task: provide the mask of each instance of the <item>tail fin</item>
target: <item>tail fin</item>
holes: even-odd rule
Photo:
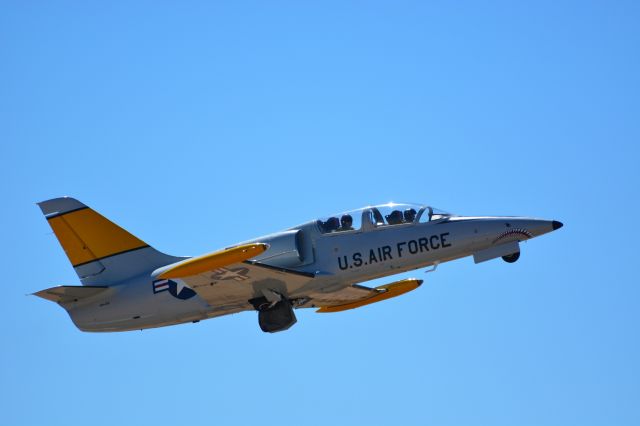
[[[150,272],[157,268],[184,259],[161,253],[74,198],[62,197],[45,201],[38,204],[67,255],[83,285],[109,285],[146,272]]]

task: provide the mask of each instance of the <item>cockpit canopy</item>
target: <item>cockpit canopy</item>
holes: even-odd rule
[[[341,213],[317,220],[317,225],[323,233],[339,232],[370,229],[385,226],[405,225],[415,223],[437,220],[450,215],[449,213],[424,205],[401,203],[390,203],[379,205],[366,207]]]

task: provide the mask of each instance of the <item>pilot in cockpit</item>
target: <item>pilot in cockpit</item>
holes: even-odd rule
[[[387,222],[390,225],[394,225],[403,223],[403,215],[401,211],[399,210],[393,210],[390,214],[386,216]]]
[[[336,231],[340,228],[340,223],[337,217],[331,217],[324,223],[324,227],[326,232],[331,232]]]
[[[412,208],[411,208],[404,210],[404,221],[407,223],[411,223],[415,220],[416,214],[416,210]]]
[[[351,215],[349,214],[343,214],[340,220],[341,224],[339,231],[344,231],[353,230],[352,223],[353,225],[353,219]]]

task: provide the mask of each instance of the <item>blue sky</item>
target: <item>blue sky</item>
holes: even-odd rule
[[[128,424],[261,424],[552,425],[632,425],[640,423],[640,291],[635,269],[639,178],[640,8],[637,2],[213,2],[3,2],[0,23],[0,147],[4,229],[1,250],[6,295],[1,299],[0,422],[13,425]],[[322,315],[298,310],[298,324],[286,333],[263,335],[253,313],[143,332],[92,334],[78,332],[60,307],[26,294],[57,284],[79,284],[35,202],[63,195],[76,197],[159,249],[177,255],[196,255],[331,213],[387,201],[423,202],[461,214],[514,214],[562,220],[564,229],[524,244],[521,260],[512,265],[497,260],[475,266],[470,258],[442,265],[435,274],[411,273],[427,280],[419,290],[402,297],[344,313]]]

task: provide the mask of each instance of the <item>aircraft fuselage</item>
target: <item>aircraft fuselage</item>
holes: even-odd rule
[[[63,290],[50,289],[37,294],[58,302],[66,309],[76,325],[83,331],[121,331],[150,328],[196,321],[238,312],[272,306],[282,298],[293,308],[321,307],[327,312],[354,305],[350,300],[367,300],[372,297],[349,294],[349,288],[359,291],[384,292],[387,288],[362,290],[359,283],[435,265],[472,255],[476,263],[500,257],[511,263],[518,259],[520,252],[519,243],[562,227],[560,222],[524,217],[478,216],[469,217],[436,213],[429,207],[422,207],[418,213],[410,204],[403,215],[397,209],[383,217],[378,206],[366,208],[336,217],[315,221],[239,244],[239,248],[252,243],[265,247],[266,251],[245,261],[199,271],[195,277],[163,279],[166,271],[179,265],[182,271],[198,263],[215,262],[216,253],[198,258],[171,258],[145,245],[131,252],[117,253],[119,264],[108,256],[88,263],[97,274],[81,275],[87,263],[74,265],[85,287],[70,287]],[[122,272],[122,265],[130,269],[142,270],[138,264],[154,257],[158,258],[149,269],[120,281],[101,286],[101,271],[108,271],[106,277]],[[124,257],[136,255],[136,251],[150,253],[133,262]],[[66,199],[57,199],[50,202],[69,203]],[[359,224],[353,224],[354,214]]]

